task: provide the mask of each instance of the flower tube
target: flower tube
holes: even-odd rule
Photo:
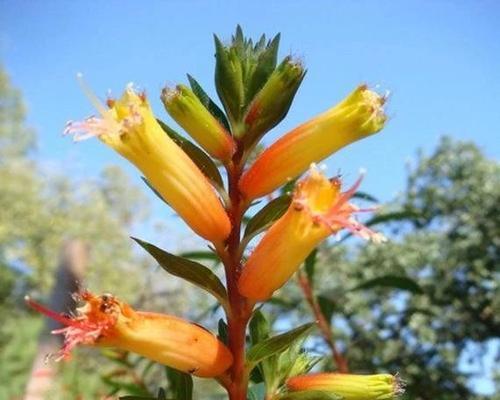
[[[79,295],[85,305],[77,308],[75,316],[64,316],[46,308],[27,297],[26,301],[29,306],[64,325],[62,329],[55,330],[51,333],[64,335],[64,345],[57,355],[57,359],[67,358],[74,347],[80,344],[103,347],[113,347],[132,352],[181,371],[201,377],[215,377],[220,375],[232,365],[232,355],[223,343],[218,340],[216,336],[198,325],[170,315],[136,311],[127,304],[108,294],[97,296],[87,291]]]
[[[217,244],[226,239],[230,231],[230,221],[219,198],[208,180],[194,163],[184,152],[162,129],[156,120],[144,94],[138,94],[129,86],[119,100],[108,100],[109,109],[102,105],[96,97],[85,88],[88,96],[101,115],[100,118],[92,117],[80,122],[69,122],[64,133],[73,134],[76,141],[95,136],[131,162],[143,173],[147,180],[166,201],[198,235]]]
[[[242,177],[240,181],[240,189],[246,198],[250,200],[263,196],[273,191],[288,181],[298,176],[306,170],[311,163],[320,161],[347,145],[377,132],[383,128],[386,118],[382,107],[385,102],[386,98],[370,90],[364,85],[359,87],[337,105],[331,109],[299,126],[286,134],[264,151]]]
[[[290,391],[294,392],[307,391],[323,391],[332,393],[340,396],[345,400],[391,400],[403,392],[401,384],[397,377],[389,374],[363,375],[342,374],[334,373],[319,373],[315,374],[294,377],[287,380],[286,385]]]
[[[348,202],[359,186],[361,178],[347,192],[341,193],[341,181],[337,178],[329,180],[313,166],[308,175],[296,187],[291,204],[285,214],[273,224],[248,258],[239,280],[239,290],[244,296],[257,301],[263,301],[271,297],[272,293],[286,283],[305,259],[316,246],[330,235],[338,232],[344,228],[361,237],[376,242],[380,242],[386,239],[380,234],[372,231],[355,220],[353,215],[358,212],[368,210],[361,210],[352,204]]]
[[[183,85],[179,85],[175,88],[165,88],[162,90],[161,99],[167,111],[174,120],[194,139],[212,156],[226,162],[230,160],[235,150],[235,144],[231,136],[222,125],[210,112],[194,93],[190,89]]]

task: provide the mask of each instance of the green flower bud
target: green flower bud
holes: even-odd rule
[[[221,124],[209,111],[189,88],[183,85],[179,85],[174,89],[168,88],[164,88],[161,95],[161,99],[167,111],[174,120],[197,142],[212,156],[223,161],[230,160],[235,150],[235,145],[231,136]]]
[[[397,395],[403,393],[403,389],[400,382],[397,377],[389,374],[365,375],[361,375],[330,373],[320,373],[308,375],[298,376],[289,379],[286,383],[289,390],[293,392],[302,391],[317,391],[330,392],[339,395],[345,400],[390,400],[395,399]]]
[[[278,67],[274,71],[262,88],[254,98],[248,108],[244,117],[244,121],[246,126],[246,131],[244,139],[245,144],[249,147],[253,146],[266,133],[278,124],[287,114],[296,93],[305,75],[306,71],[301,63],[292,59],[291,57],[286,57]]]

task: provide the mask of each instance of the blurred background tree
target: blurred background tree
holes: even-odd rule
[[[498,342],[500,334],[500,298],[498,289],[500,257],[500,164],[486,158],[474,143],[457,142],[445,136],[430,156],[419,153],[414,165],[409,168],[406,190],[382,208],[368,223],[384,229],[390,241],[382,246],[358,246],[354,243],[339,243],[324,247],[319,251],[313,277],[312,268],[307,269],[319,304],[330,325],[337,350],[347,361],[352,372],[389,371],[393,373],[399,372],[407,385],[407,399],[477,399],[466,382],[475,375],[465,372],[476,370],[479,374],[483,373],[481,361],[484,354],[496,351],[496,361],[500,356]],[[295,307],[303,305],[297,318],[306,318],[310,311],[300,300],[299,290],[292,295],[289,288],[282,292],[284,303],[293,315]],[[318,350],[323,353],[326,347],[320,339]]]
[[[41,326],[39,316],[32,317],[26,312],[22,298],[27,291],[35,292],[38,297],[46,298],[53,285],[54,273],[62,244],[68,239],[77,238],[88,244],[91,255],[84,284],[100,292],[112,287],[131,301],[137,301],[139,289],[145,285],[144,272],[150,263],[144,258],[134,254],[128,232],[132,225],[143,221],[147,215],[147,202],[141,191],[129,181],[125,174],[117,167],[106,167],[97,178],[75,178],[64,174],[64,167],[60,172],[47,168],[36,159],[36,134],[26,126],[25,111],[20,93],[11,84],[5,71],[0,68],[0,318],[3,322],[0,332],[0,381],[10,383],[0,385],[0,399],[9,399],[21,394],[36,346],[36,337]]]

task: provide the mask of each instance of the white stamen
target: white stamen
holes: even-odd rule
[[[107,109],[86,83],[83,78],[83,74],[81,73],[77,73],[77,79],[82,90],[91,103],[103,117],[106,114],[108,110]]]

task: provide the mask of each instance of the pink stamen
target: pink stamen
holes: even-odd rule
[[[330,212],[335,212],[339,210],[343,205],[347,203],[350,199],[356,192],[361,184],[362,181],[364,177],[365,176],[361,175],[359,177],[353,185],[345,192],[344,192],[340,195],[339,200],[335,203]]]
[[[33,300],[28,296],[26,296],[25,299],[26,304],[35,310],[60,323],[66,326],[70,326],[78,328],[82,328],[82,324],[78,321],[68,318],[54,311],[49,309]]]

